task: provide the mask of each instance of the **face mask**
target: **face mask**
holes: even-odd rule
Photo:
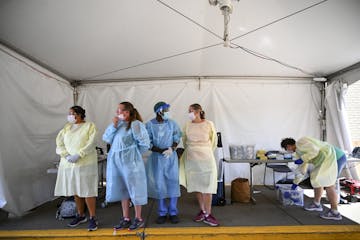
[[[190,112],[188,115],[188,116],[191,121],[195,120],[196,117],[195,116],[194,112]]]
[[[164,120],[168,120],[170,117],[170,113],[168,112],[164,112],[162,116],[163,121]]]
[[[119,120],[124,120],[124,115],[123,114],[119,114],[118,116]]]
[[[68,115],[67,117],[67,121],[70,123],[75,123],[76,121],[75,116],[73,115]]]

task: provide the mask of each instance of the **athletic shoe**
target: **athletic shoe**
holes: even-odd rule
[[[118,225],[114,226],[114,229],[117,230],[128,229],[130,227],[131,223],[130,219],[128,220],[123,219],[125,218],[121,218],[120,223]]]
[[[331,210],[328,211],[328,212],[320,214],[320,217],[324,219],[337,220],[341,220],[342,218],[341,214],[339,212],[336,214]]]
[[[322,206],[321,205],[321,204],[318,205],[313,202],[306,207],[303,208],[307,211],[315,211],[322,212],[323,210]]]
[[[177,215],[173,215],[168,218],[170,218],[170,222],[173,224],[175,224],[179,223],[179,219]]]
[[[75,227],[82,223],[86,223],[87,221],[87,220],[86,216],[81,217],[78,215],[76,215],[75,219],[71,221],[72,222],[67,225],[70,227]]]
[[[144,225],[144,221],[137,218],[135,218],[135,219],[131,225],[129,226],[128,230],[135,230],[142,227]]]
[[[196,222],[200,222],[204,220],[205,218],[205,214],[201,209],[200,211],[195,217],[193,220]]]
[[[98,223],[94,217],[91,217],[89,220],[88,231],[94,231],[98,229]]]
[[[164,224],[166,222],[167,216],[160,216],[156,219],[156,223],[159,224]]]
[[[206,217],[205,218],[203,222],[211,226],[218,226],[219,224],[217,220],[210,214]]]

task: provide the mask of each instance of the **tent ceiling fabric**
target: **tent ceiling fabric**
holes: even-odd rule
[[[224,48],[220,39],[164,5],[170,6],[221,37],[223,33],[223,16],[218,6],[211,6],[207,0],[136,0],[110,0],[106,1],[82,0],[43,1],[39,0],[2,0],[0,4],[0,41],[28,55],[65,76],[70,80],[96,80],[153,77],[198,76],[230,75],[235,76],[262,76],[309,77],[309,75],[254,56],[239,49]],[[306,10],[236,39],[234,43],[304,70],[311,73],[324,76],[330,74],[360,61],[360,29],[358,25],[360,21],[360,1],[355,0],[341,1],[332,0],[324,1],[307,0],[299,1],[273,0],[242,0],[232,2],[234,7],[230,22],[230,39],[243,35],[253,30],[315,4],[319,4]],[[193,52],[189,51],[217,44],[219,45]]]

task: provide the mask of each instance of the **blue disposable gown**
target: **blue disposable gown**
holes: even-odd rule
[[[163,154],[156,152],[152,152],[147,161],[146,166],[148,186],[148,193],[149,197],[157,199],[171,198],[180,196],[179,174],[178,163],[178,158],[176,152],[174,151],[171,156],[167,158]],[[174,142],[179,143],[181,136],[181,131],[176,122],[170,119],[160,123],[155,119],[153,119],[145,124],[149,134],[151,145],[164,149],[171,147]]]
[[[141,153],[145,152],[149,149],[150,145],[149,137],[145,125],[141,122],[136,120],[131,123],[131,128],[126,130],[128,123],[124,121],[119,121],[117,129],[112,124],[108,126],[103,135],[103,140],[111,145],[107,160],[107,171],[106,202],[114,202],[127,199],[131,199],[134,205],[142,205],[147,204],[147,183],[144,162]]]

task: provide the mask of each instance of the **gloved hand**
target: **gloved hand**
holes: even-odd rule
[[[172,155],[173,151],[174,150],[170,147],[162,153],[166,158],[168,158]]]
[[[303,163],[303,160],[301,158],[296,160],[295,159],[294,163],[299,165]]]
[[[168,149],[162,149],[158,147],[154,146],[151,148],[151,151],[155,152],[162,153],[166,150]]]
[[[66,156],[67,161],[71,163],[75,163],[80,159],[80,155],[78,154],[73,154],[75,155],[70,155]]]
[[[291,190],[295,190],[298,186],[298,185],[293,183],[291,187]]]

